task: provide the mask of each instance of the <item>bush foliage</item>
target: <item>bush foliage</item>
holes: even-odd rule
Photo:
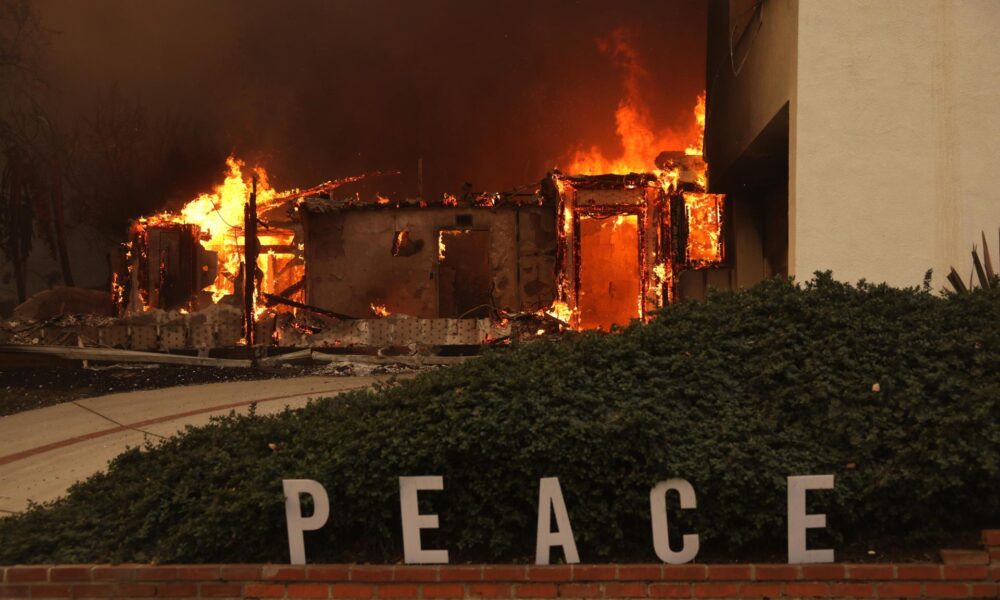
[[[927,542],[953,531],[1000,525],[1000,290],[943,298],[921,290],[836,282],[826,273],[801,286],[774,279],[742,293],[714,293],[707,301],[669,306],[649,325],[633,325],[614,335],[587,333],[531,343],[373,391],[351,393],[271,417],[231,416],[149,448],[130,450],[113,461],[108,471],[75,486],[67,498],[0,521],[0,563],[107,561],[210,562],[214,561],[288,562],[281,479],[306,478],[321,480],[330,495],[331,517],[324,529],[306,535],[309,560],[395,562],[402,557],[398,483],[399,475],[444,475],[445,491],[422,493],[423,510],[440,514],[441,530],[424,534],[424,547],[447,547],[452,562],[526,560],[533,554],[539,477],[559,476],[582,561],[653,560],[648,491],[657,481],[686,477],[697,491],[697,511],[671,511],[671,528],[700,534],[702,551],[739,558],[744,552],[784,547],[787,475],[834,473],[837,489],[810,493],[810,510],[827,513],[829,544],[872,541]]]

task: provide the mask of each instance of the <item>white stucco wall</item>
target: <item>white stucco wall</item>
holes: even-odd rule
[[[801,0],[798,11],[797,88],[793,101],[791,125],[789,270],[801,280],[817,269],[832,269],[837,279],[886,281],[894,285],[917,285],[928,268],[934,268],[934,287],[943,287],[949,266],[954,265],[967,278],[971,267],[970,250],[984,228],[996,263],[1000,250],[996,245],[1000,223],[1000,34],[1000,2],[989,0]]]

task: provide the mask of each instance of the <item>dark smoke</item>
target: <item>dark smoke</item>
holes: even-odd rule
[[[185,140],[196,130],[195,151],[168,151],[174,166],[149,194],[178,202],[217,179],[229,151],[268,168],[277,187],[305,187],[330,178],[374,170],[401,169],[403,177],[374,186],[382,193],[415,195],[417,157],[424,157],[426,197],[457,190],[468,180],[477,189],[499,190],[538,180],[545,171],[567,160],[573,146],[597,144],[609,154],[617,153],[613,113],[623,93],[621,78],[596,41],[620,26],[627,30],[652,75],[642,91],[660,127],[686,128],[695,96],[704,89],[706,9],[704,3],[659,0],[622,2],[575,1],[383,0],[374,1],[200,0],[37,0],[43,23],[57,32],[49,50],[50,76],[61,113],[69,120],[88,111],[112,87],[148,112],[184,124]]]

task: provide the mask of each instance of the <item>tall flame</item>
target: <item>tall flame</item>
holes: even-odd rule
[[[245,162],[231,155],[226,161],[227,170],[224,181],[210,193],[203,193],[189,202],[177,213],[164,212],[145,219],[146,225],[188,224],[197,226],[202,237],[201,242],[202,247],[217,254],[219,258],[216,280],[205,289],[212,293],[213,302],[217,302],[226,295],[234,292],[243,257],[244,235],[244,208],[252,188],[252,174],[244,175]],[[278,292],[282,283],[275,279],[279,264],[291,259],[293,255],[265,250],[259,255],[257,267],[263,275],[261,282],[264,291]],[[257,178],[256,199],[258,215],[278,205],[290,192],[278,192],[271,187],[266,171],[261,167],[256,167],[251,171]],[[257,236],[263,247],[290,245],[294,234],[289,230],[269,229],[267,235]]]
[[[618,28],[608,38],[600,40],[598,46],[600,51],[611,56],[622,73],[624,94],[615,112],[616,131],[622,151],[618,157],[609,157],[597,146],[575,149],[569,168],[571,174],[589,175],[611,173],[621,174],[649,172],[656,172],[654,160],[661,151],[685,148],[688,154],[701,154],[704,120],[705,93],[698,96],[694,110],[695,119],[688,131],[676,131],[669,129],[657,129],[650,110],[641,93],[641,83],[650,76],[624,29]]]

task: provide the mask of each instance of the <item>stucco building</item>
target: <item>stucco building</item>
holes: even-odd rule
[[[714,0],[710,6],[707,63],[707,124],[705,148],[711,191],[728,194],[734,222],[731,256],[735,282],[740,288],[772,274],[789,274],[805,280],[816,270],[832,269],[837,279],[883,281],[898,286],[919,284],[928,268],[934,271],[933,285],[940,289],[952,264],[967,277],[973,243],[978,244],[983,229],[993,250],[1000,224],[1000,190],[997,185],[1000,145],[1000,3],[987,0],[835,0]]]

